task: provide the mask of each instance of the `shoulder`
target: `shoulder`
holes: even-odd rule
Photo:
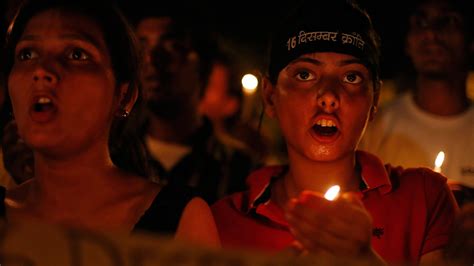
[[[273,166],[268,166],[255,170],[248,176],[246,181],[248,189],[247,190],[231,194],[219,200],[211,206],[212,211],[217,222],[220,220],[227,220],[233,214],[242,213],[246,213],[248,210],[252,201],[261,194],[261,193],[270,182],[273,177],[277,177],[285,171],[286,166],[280,165],[275,165]]]
[[[394,167],[389,164],[385,166],[391,182],[392,184],[392,191],[404,193],[415,194],[421,197],[428,203],[439,200],[442,198],[452,198],[453,196],[451,191],[447,183],[447,178],[443,175],[425,167],[411,168]]]
[[[391,180],[404,183],[408,182],[413,183],[413,182],[422,183],[428,185],[437,186],[441,186],[447,183],[447,178],[443,175],[425,167],[405,168],[398,166],[393,166],[390,164],[386,164],[385,167],[388,174]]]
[[[212,247],[216,247],[220,245],[219,239],[215,223],[209,206],[202,198],[194,197],[189,202],[184,208],[178,227],[176,234],[176,239],[201,244]]]
[[[144,182],[145,189],[141,191],[141,195],[146,197],[150,203],[147,204],[148,208],[144,211],[142,215],[135,225],[134,230],[142,230],[159,233],[175,233],[177,229],[180,219],[188,203],[194,198],[196,193],[190,188],[185,186],[181,187],[168,185],[162,186],[152,182]]]
[[[243,211],[247,205],[248,199],[248,194],[247,190],[242,192],[237,192],[227,196],[215,202],[211,207],[212,212],[216,221],[224,217],[228,217],[229,212],[243,212]]]
[[[193,198],[189,200],[182,211],[181,217],[180,220],[179,225],[180,226],[187,221],[195,221],[200,219],[203,221],[207,222],[209,221],[208,217],[212,219],[212,216],[211,211],[209,206],[202,198],[198,197],[193,197]]]

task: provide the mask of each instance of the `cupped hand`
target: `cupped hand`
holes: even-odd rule
[[[338,256],[342,256],[354,258],[368,256],[373,252],[370,244],[372,227],[372,218],[363,205],[357,194],[353,193],[345,193],[333,201],[327,201],[321,194],[305,191],[300,194],[299,198],[290,200],[285,212],[291,231],[295,238],[306,251],[313,253],[329,253]]]

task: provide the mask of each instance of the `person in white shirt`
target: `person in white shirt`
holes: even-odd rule
[[[436,169],[447,177],[453,188],[460,187],[464,190],[463,197],[473,199],[472,189],[474,188],[474,157],[471,153],[474,149],[474,107],[467,97],[466,84],[469,67],[469,49],[472,42],[469,18],[469,1],[442,1],[424,0],[417,3],[410,16],[405,50],[417,74],[413,89],[403,94],[381,109],[374,122],[367,130],[360,147],[378,155],[385,161],[406,167],[415,167],[422,166],[435,169],[435,161],[441,150],[445,155],[443,163]]]

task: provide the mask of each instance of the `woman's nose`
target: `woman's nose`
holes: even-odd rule
[[[52,62],[39,62],[34,71],[33,76],[33,80],[36,82],[45,82],[51,85],[57,83],[59,79],[59,77]]]
[[[318,98],[317,102],[319,107],[324,111],[328,113],[332,113],[333,112],[339,108],[339,98],[336,92],[332,89],[321,89],[318,93]]]

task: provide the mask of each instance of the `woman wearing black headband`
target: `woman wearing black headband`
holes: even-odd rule
[[[457,208],[456,204],[444,177],[428,169],[402,169],[385,165],[375,156],[356,149],[368,122],[375,116],[380,86],[379,71],[379,48],[378,37],[367,14],[351,2],[341,1],[304,1],[276,31],[271,41],[268,75],[263,80],[263,94],[266,114],[278,121],[287,145],[289,164],[285,166],[266,167],[255,172],[248,178],[249,191],[233,195],[218,202],[212,207],[223,245],[227,247],[253,248],[276,252],[291,247],[303,253],[309,252],[323,256],[352,259],[363,259],[375,264],[387,262],[410,263],[440,258],[440,251],[447,242]],[[333,185],[338,185],[341,191],[332,202],[321,196]]]

